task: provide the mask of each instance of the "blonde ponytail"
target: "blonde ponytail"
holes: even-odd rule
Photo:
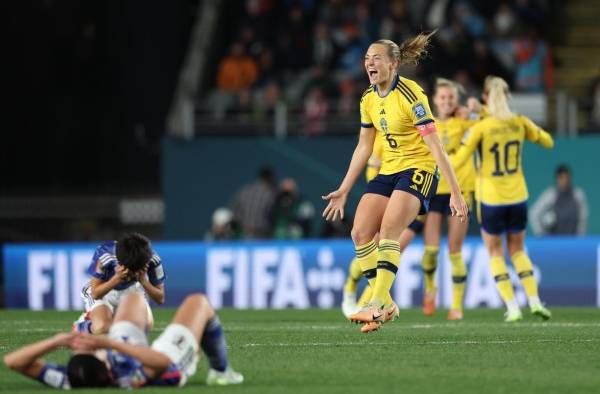
[[[378,44],[386,46],[388,51],[388,56],[394,61],[398,61],[398,65],[411,64],[417,64],[420,59],[427,54],[427,48],[430,42],[430,38],[437,31],[435,30],[431,32],[423,32],[412,38],[406,40],[399,45],[392,41],[391,40],[383,39],[375,41],[374,44]]]
[[[487,95],[487,103],[489,110],[491,116],[501,120],[506,120],[514,117],[514,113],[510,109],[508,105],[509,89],[508,84],[502,78],[494,76],[488,76],[485,81],[484,85],[484,89]]]

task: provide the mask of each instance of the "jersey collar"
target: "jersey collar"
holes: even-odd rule
[[[376,84],[374,85],[373,86],[374,90],[378,95],[380,98],[384,98],[388,96],[390,92],[392,92],[396,87],[398,83],[399,79],[399,75],[397,73],[396,75],[392,84],[391,84],[389,89],[386,94],[382,96],[380,95]]]

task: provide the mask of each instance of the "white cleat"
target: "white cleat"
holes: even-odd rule
[[[207,385],[216,386],[223,386],[228,385],[239,384],[243,383],[244,379],[243,375],[235,371],[229,366],[225,371],[221,372],[211,368],[209,369],[206,381]]]

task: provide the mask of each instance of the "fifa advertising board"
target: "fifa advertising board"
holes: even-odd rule
[[[333,308],[339,306],[349,263],[353,257],[353,244],[348,240],[305,240],[299,241],[233,242],[214,243],[196,242],[157,242],[152,245],[161,257],[166,275],[166,306],[177,306],[187,294],[200,291],[206,293],[214,306],[244,309],[317,308]],[[90,280],[86,271],[97,245],[92,243],[55,243],[49,244],[6,244],[3,248],[5,306],[11,308],[74,310],[84,309],[80,289]],[[542,300],[549,305],[600,306],[600,237],[572,238],[534,238],[527,241],[528,252],[533,262]],[[502,306],[489,266],[489,258],[480,238],[468,238],[463,249],[463,255],[469,269],[464,301],[466,308]],[[420,266],[423,244],[415,241],[403,254],[397,277],[392,289],[393,297],[401,308],[420,307],[422,295],[422,274]],[[451,268],[447,250],[442,244],[439,260],[438,281],[438,305],[448,307],[451,302]],[[514,270],[509,270],[520,304],[525,305],[526,299]]]

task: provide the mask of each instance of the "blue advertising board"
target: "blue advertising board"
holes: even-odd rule
[[[353,246],[350,240],[305,240],[292,242],[278,241],[206,243],[202,242],[157,242],[152,245],[161,256],[167,276],[166,287],[166,306],[177,306],[187,294],[200,291],[206,293],[215,306],[247,309],[282,308],[336,308],[341,302],[347,267],[353,256]],[[84,308],[80,290],[89,280],[86,270],[91,260],[96,245],[91,243],[59,243],[55,244],[6,244],[3,249],[6,306],[10,308],[47,309],[71,310]],[[551,306],[562,305],[600,306],[600,237],[581,238],[551,238],[531,239],[526,243],[533,262],[542,300]],[[502,305],[489,269],[489,260],[480,238],[472,237],[465,242],[463,253],[469,271],[465,294],[465,308],[498,307]],[[422,294],[422,277],[420,262],[423,250],[423,243],[415,242],[402,254],[402,262],[392,290],[393,296],[402,308],[420,306]],[[438,282],[438,305],[449,306],[451,302],[451,272],[447,250],[443,244],[439,259]],[[523,306],[527,301],[514,272],[510,269],[518,300]]]

